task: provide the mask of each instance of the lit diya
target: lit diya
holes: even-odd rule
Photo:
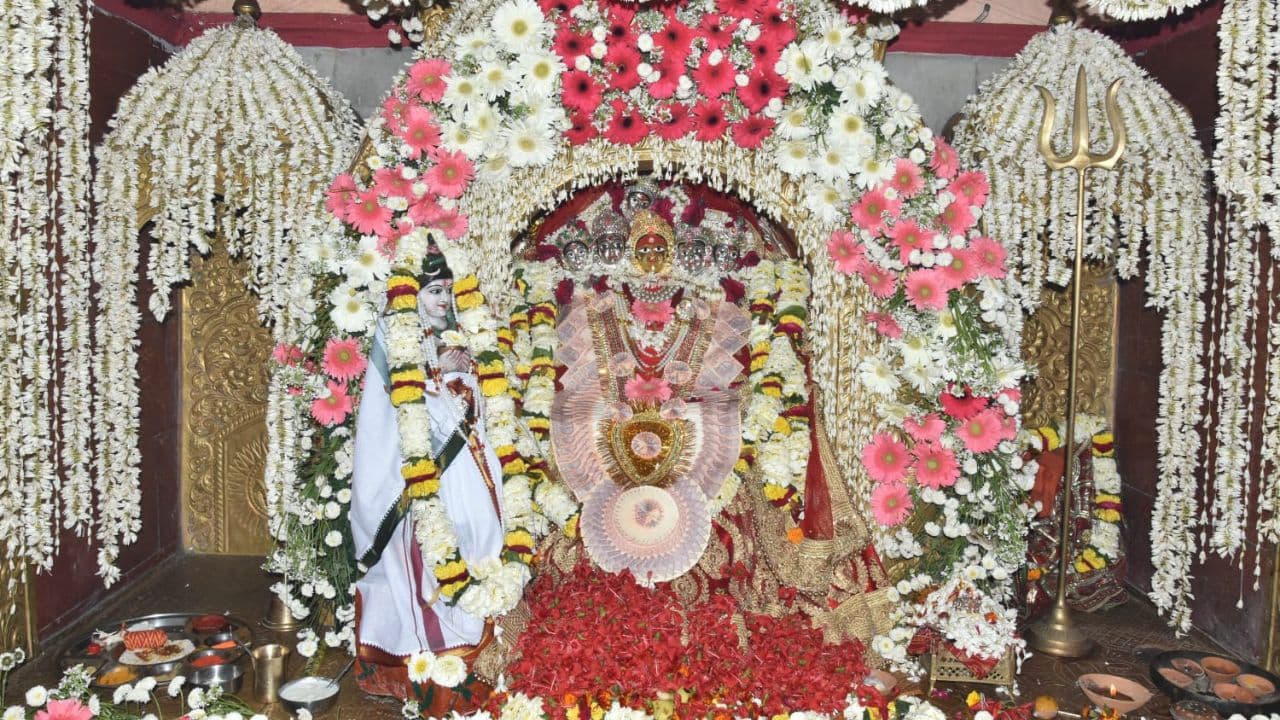
[[[1151,691],[1135,681],[1117,676],[1097,673],[1082,675],[1078,681],[1080,688],[1095,705],[1112,709],[1122,714],[1133,712],[1147,703],[1153,695]]]

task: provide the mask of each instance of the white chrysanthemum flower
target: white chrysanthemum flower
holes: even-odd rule
[[[778,145],[775,157],[777,165],[781,171],[790,175],[800,176],[809,173],[811,169],[812,143],[802,139],[784,141]]]
[[[25,720],[26,716],[25,709],[17,705],[7,707],[3,715],[3,720]]]
[[[532,0],[510,0],[497,8],[492,18],[491,27],[497,41],[508,50],[518,54],[539,47],[549,28],[539,6]]]
[[[186,680],[185,676],[180,675],[175,677],[169,682],[167,691],[170,698],[176,698],[180,696]]]
[[[343,537],[341,532],[337,530],[332,530],[325,536],[324,541],[328,547],[335,548],[340,547],[343,543]]]
[[[350,285],[344,283],[333,290],[330,294],[329,299],[332,305],[331,318],[337,328],[348,333],[367,333],[374,318],[373,311],[364,293],[359,291]]]
[[[520,85],[525,88],[544,96],[549,92],[566,69],[560,57],[553,52],[537,49],[521,54],[516,61],[515,65],[520,75]]]
[[[462,684],[466,679],[468,672],[466,664],[461,658],[455,655],[448,655],[437,658],[430,672],[431,682],[446,688],[455,688]]]
[[[47,689],[40,685],[36,685],[27,690],[25,694],[25,698],[27,705],[34,708],[43,707],[48,699],[48,693]]]
[[[357,246],[355,254],[344,263],[344,270],[349,282],[356,285],[368,285],[375,281],[385,279],[391,272],[391,261],[378,248],[378,238],[374,236],[363,236]]]
[[[859,376],[864,386],[873,392],[883,395],[888,395],[894,392],[900,385],[900,381],[892,368],[879,358],[870,358],[863,361],[859,367]]]
[[[411,682],[418,684],[424,684],[430,680],[433,668],[437,661],[437,657],[431,652],[426,650],[412,654],[407,661],[408,677]]]
[[[894,164],[889,160],[873,155],[862,160],[855,175],[857,183],[862,188],[871,188],[890,179],[894,171]]]
[[[452,114],[457,116],[476,104],[483,101],[480,82],[472,75],[455,74],[446,77],[446,87],[443,98],[444,104],[450,109]]]
[[[511,167],[541,166],[549,162],[555,156],[556,144],[552,141],[549,129],[528,119],[524,119],[515,122],[506,129],[506,155]]]

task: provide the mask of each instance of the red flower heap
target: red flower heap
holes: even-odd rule
[[[572,112],[572,128],[565,133],[572,144],[583,144],[601,135],[618,144],[635,144],[652,132],[669,141],[691,136],[702,143],[728,138],[740,147],[755,148],[773,131],[774,121],[762,114],[770,102],[782,100],[789,84],[772,69],[785,45],[797,36],[794,21],[787,17],[776,0],[720,0],[715,11],[704,13],[694,22],[674,4],[641,8],[602,0],[588,0],[584,3],[559,3],[546,0],[540,4],[557,27],[553,48],[568,69],[562,76],[562,101]]]
[[[531,620],[516,645],[518,657],[508,669],[512,690],[543,697],[550,718],[564,718],[569,707],[592,700],[607,707],[613,699],[632,708],[645,708],[661,693],[674,697],[676,715],[684,717],[775,715],[799,708],[833,714],[843,709],[845,697],[866,675],[862,646],[856,640],[829,646],[802,614],[779,618],[743,613],[731,595],[717,592],[696,605],[686,606],[666,583],[650,589],[639,586],[629,574],[607,574],[582,561],[573,572],[571,593],[560,592],[550,574],[542,574],[529,591]],[[735,617],[745,623],[747,648],[742,646]]]

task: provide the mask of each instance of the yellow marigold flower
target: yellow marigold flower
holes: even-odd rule
[[[970,692],[966,697],[965,702],[968,707],[972,708],[978,705],[982,699],[982,695],[975,690]]]
[[[1103,431],[1092,436],[1093,450],[1094,457],[1114,457],[1114,434],[1110,431]]]
[[[579,524],[580,514],[576,514],[566,522],[562,533],[568,538],[572,539],[577,537]]]
[[[791,433],[792,429],[790,424],[786,418],[779,416],[774,419],[772,428],[774,432],[779,434],[788,435]]]
[[[532,416],[528,416],[528,425],[530,429],[535,432],[549,432],[550,428],[550,419],[534,415]]]
[[[1074,567],[1077,573],[1082,575],[1087,574],[1093,570],[1086,561],[1081,557],[1079,557],[1074,560]]]
[[[601,720],[605,713],[605,709],[593,700],[590,705],[591,720]]]
[[[1099,510],[1095,510],[1094,514],[1097,519],[1110,523],[1118,523],[1121,519],[1121,515],[1117,510],[1103,509]]]
[[[763,492],[766,498],[771,501],[778,501],[784,498],[788,492],[788,488],[784,486],[771,482],[766,482],[763,487]]]
[[[778,318],[778,325],[795,325],[802,328],[805,326],[805,322],[803,318],[797,315],[788,313],[783,315]]]
[[[458,310],[464,311],[476,308],[484,303],[484,296],[479,290],[479,282],[475,275],[468,275],[454,282],[453,289]]]
[[[469,584],[470,578],[466,562],[462,560],[454,560],[436,566],[433,572],[440,585],[440,591],[444,596],[452,598]]]
[[[1106,560],[1098,554],[1095,548],[1091,547],[1087,547],[1082,555],[1083,559],[1094,569],[1103,569],[1106,565]]]
[[[1051,451],[1061,447],[1061,439],[1056,430],[1052,427],[1044,426],[1046,427],[1037,428],[1036,432],[1043,438],[1047,445],[1044,449],[1047,451]]]
[[[418,460],[404,465],[401,467],[402,476],[407,482],[414,481],[418,481],[435,476],[438,471],[436,464],[432,458],[422,458]]]
[[[745,476],[749,469],[749,465],[745,458],[739,457],[733,468],[734,472],[741,476]]]
[[[418,482],[410,485],[406,488],[406,492],[409,497],[415,499],[419,499],[431,497],[439,493],[440,485],[439,479],[434,479]]]
[[[411,387],[394,388],[391,393],[391,399],[393,406],[399,406],[411,402],[415,402],[423,398],[423,390],[418,387]]]

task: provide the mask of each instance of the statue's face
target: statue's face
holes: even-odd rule
[[[720,244],[715,247],[713,253],[713,261],[716,267],[719,271],[727,273],[736,269],[739,261],[739,252],[737,247],[731,244]]]
[[[580,270],[586,267],[590,260],[592,252],[584,242],[574,240],[565,245],[563,252],[564,261],[566,266],[572,270]]]
[[[637,266],[643,273],[658,273],[667,267],[669,259],[669,247],[666,239],[656,234],[649,234],[641,237],[636,241],[634,252],[634,259]]]
[[[617,263],[622,259],[626,252],[626,241],[623,237],[612,235],[606,235],[597,240],[595,246],[595,252],[598,260],[605,265],[613,265]]]
[[[688,271],[696,273],[702,271],[705,267],[705,244],[698,240],[686,240],[678,245],[676,253],[676,261],[679,266]]]
[[[448,315],[451,304],[451,279],[431,280],[420,292],[419,297],[420,308],[427,321],[434,329],[441,331],[448,328]]]

